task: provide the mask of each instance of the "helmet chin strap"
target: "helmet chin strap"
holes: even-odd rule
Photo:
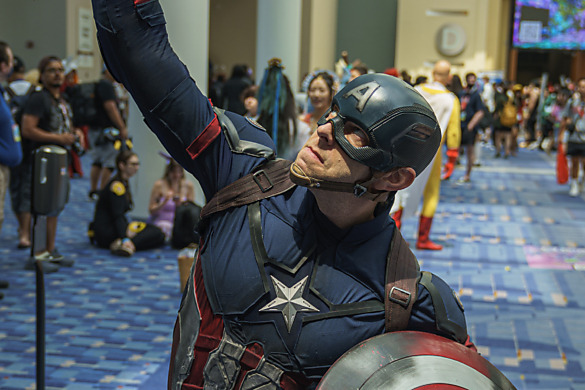
[[[369,178],[363,181],[359,181],[354,183],[338,182],[318,179],[309,176],[301,169],[299,165],[293,162],[290,168],[290,178],[292,182],[300,186],[336,192],[353,193],[356,198],[361,198],[377,202],[386,202],[389,192],[382,192],[374,193],[369,190],[369,186],[373,183],[375,179],[372,174]]]

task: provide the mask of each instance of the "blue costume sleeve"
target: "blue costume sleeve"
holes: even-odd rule
[[[467,339],[467,330],[463,307],[459,299],[449,285],[437,276],[428,272],[422,272],[417,299],[414,305],[409,323],[408,329],[422,331],[432,333],[455,340],[463,344]]]
[[[0,164],[12,167],[18,165],[22,160],[22,151],[20,143],[20,133],[18,127],[14,124],[9,107],[3,97],[4,91],[0,85]]]
[[[103,58],[112,75],[127,88],[144,116],[146,122],[172,156],[188,171],[198,179],[208,199],[221,188],[249,172],[255,166],[264,161],[263,157],[240,154],[234,154],[226,140],[211,104],[198,88],[185,66],[173,51],[168,41],[165,18],[158,0],[92,0],[98,39]],[[254,142],[274,148],[266,132],[252,125],[243,118],[231,113],[227,113],[237,129],[239,139]]]

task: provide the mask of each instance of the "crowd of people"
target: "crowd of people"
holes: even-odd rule
[[[43,57],[35,69],[27,72],[24,63],[5,42],[0,42],[0,126],[2,130],[0,140],[0,229],[4,220],[5,199],[9,198],[18,224],[18,241],[15,246],[31,253],[23,265],[30,270],[36,261],[42,262],[44,272],[52,272],[63,266],[73,266],[73,261],[57,249],[57,224],[62,208],[40,214],[33,203],[35,151],[46,145],[55,145],[64,149],[67,156],[67,172],[71,178],[83,176],[80,159],[86,152],[91,161],[89,198],[96,203],[92,221],[88,229],[89,241],[120,256],[130,256],[136,251],[162,246],[168,243],[179,249],[198,243],[198,236],[194,230],[200,208],[195,205],[194,185],[185,179],[183,168],[168,156],[161,160],[162,179],[154,183],[148,212],[151,217],[145,221],[130,221],[125,214],[134,207],[128,181],[139,169],[139,160],[133,148],[126,124],[128,95],[123,86],[116,82],[104,66],[101,79],[83,85],[78,81],[76,61],[50,56]],[[90,88],[88,106],[91,114],[79,108],[82,88]],[[188,227],[186,232],[173,234],[175,218],[179,219],[181,228]],[[44,236],[37,242],[44,243],[43,247],[33,244],[33,228],[35,233]],[[33,226],[35,221],[42,226]]]
[[[169,243],[179,249],[200,241],[204,243],[187,284],[175,330],[169,378],[170,387],[245,388],[255,386],[261,378],[278,388],[303,388],[314,385],[343,352],[366,339],[382,333],[405,329],[435,334],[476,350],[468,335],[462,307],[450,287],[437,276],[422,271],[400,233],[401,221],[421,209],[416,249],[440,251],[443,247],[431,240],[430,231],[439,200],[441,180],[451,180],[455,165],[466,159],[461,182],[471,182],[473,168],[481,164],[482,143],[493,142],[496,158],[514,158],[519,147],[566,154],[570,161],[570,196],[584,192],[585,150],[585,79],[549,84],[536,80],[525,86],[467,72],[463,82],[445,59],[435,63],[430,77],[390,68],[377,74],[359,59],[351,62],[346,51],[331,69],[318,69],[306,75],[298,92],[292,87],[280,59],[272,59],[257,83],[249,66],[237,64],[228,80],[222,72],[212,77],[206,97],[188,79],[189,73],[169,46],[162,26],[136,23],[134,3],[124,0],[107,0],[129,9],[116,14],[98,13],[98,36],[106,65],[94,88],[97,121],[80,122],[75,113],[75,67],[53,55],[42,58],[37,69],[38,80],[25,81],[24,65],[5,42],[0,43],[0,229],[3,221],[4,199],[8,191],[18,224],[18,248],[31,248],[33,151],[44,145],[59,145],[68,151],[71,176],[84,175],[75,162],[88,149],[91,162],[89,198],[96,202],[89,233],[91,243],[124,257]],[[151,188],[147,221],[131,221],[126,214],[134,207],[129,181],[139,170],[140,159],[132,146],[123,106],[128,93],[134,96],[151,129],[168,148],[162,176]],[[46,215],[46,247],[31,249],[30,261],[45,262],[44,268],[74,265],[56,247],[59,210]],[[137,63],[126,59],[139,51],[148,69],[164,64],[170,71],[161,76],[160,91],[147,87],[146,72],[136,72]],[[195,175],[209,203],[202,209],[195,206],[195,191],[185,172]],[[93,0],[94,8],[107,10],[106,0]],[[162,112],[149,110],[165,99],[168,103]],[[224,360],[237,362],[221,373]]]
[[[540,80],[534,80],[525,86],[470,73],[465,74],[464,82],[458,74],[452,73],[448,61],[439,61],[433,70],[431,81],[425,76],[412,77],[407,71],[389,67],[384,72],[413,86],[431,102],[438,100],[433,107],[442,124],[444,145],[439,157],[426,174],[433,180],[418,178],[415,185],[398,195],[391,214],[399,228],[402,218],[414,215],[423,199],[417,249],[441,250],[442,246],[431,242],[429,235],[433,215],[438,203],[440,180],[449,180],[456,164],[465,164],[464,174],[459,181],[470,182],[473,168],[481,165],[482,144],[492,143],[496,159],[516,156],[519,147],[559,153],[562,158],[568,158],[569,194],[575,197],[584,192],[585,150],[585,124],[582,119],[584,109],[585,79],[573,82],[563,77],[562,82],[545,84]],[[74,96],[73,87],[79,83],[75,61],[49,56],[42,59],[36,69],[26,72],[23,61],[14,55],[6,43],[2,43],[3,85],[2,94],[13,124],[5,126],[13,136],[11,150],[22,149],[21,157],[3,163],[1,202],[10,192],[11,206],[18,222],[18,248],[31,248],[31,196],[32,152],[41,145],[54,144],[67,148],[70,160],[69,171],[72,177],[83,175],[79,158],[87,149],[91,160],[89,197],[97,201],[96,214],[90,233],[93,241],[117,254],[128,256],[141,247],[130,243],[137,233],[119,227],[116,237],[104,237],[97,210],[105,207],[105,200],[99,201],[101,191],[116,195],[116,185],[127,188],[127,182],[117,160],[121,151],[131,149],[131,138],[126,126],[128,93],[112,76],[105,66],[100,80],[94,83],[97,119],[90,123],[77,123],[70,101]],[[271,59],[259,83],[253,82],[251,68],[242,64],[234,65],[230,79],[226,80],[223,71],[212,75],[207,93],[215,107],[238,113],[262,126],[274,140],[278,156],[292,160],[319,126],[319,120],[329,112],[335,94],[356,77],[374,72],[358,58],[351,63],[347,51],[343,53],[332,69],[318,69],[306,75],[298,92],[292,88],[279,59]],[[194,192],[177,162],[169,156],[163,178],[154,184],[149,205],[149,225],[164,237],[163,243],[171,240],[176,208],[183,203],[194,204]],[[72,265],[56,248],[58,213],[46,216],[46,248],[35,248],[34,259],[47,261],[56,265]],[[124,226],[137,228],[126,220],[124,215],[133,206],[128,188],[124,207],[114,213],[124,218]],[[113,215],[106,225],[115,224]],[[150,240],[158,246],[162,240]],[[11,153],[2,153],[7,160]]]
[[[570,175],[569,192],[571,196],[577,196],[584,191],[582,175],[584,170],[583,132],[580,128],[581,80],[572,81],[565,77],[557,82],[536,79],[525,85],[519,84],[496,77],[469,72],[462,77],[454,72],[443,82],[444,86],[456,96],[459,103],[460,121],[459,125],[460,143],[456,148],[447,147],[443,152],[447,157],[443,167],[443,179],[450,179],[456,164],[465,164],[464,175],[458,180],[469,183],[473,167],[481,166],[483,146],[487,143],[493,145],[494,157],[507,159],[517,155],[519,147],[544,151],[549,154],[557,151],[569,157]],[[286,121],[281,120],[281,126],[288,120],[291,125],[287,138],[291,140],[285,148],[280,140],[279,155],[291,159],[317,127],[317,122],[330,106],[333,96],[348,82],[360,75],[374,72],[360,59],[350,61],[348,53],[344,51],[331,69],[320,69],[306,75],[299,91],[291,91],[295,96],[297,118],[293,120],[291,105],[292,98],[288,98]],[[275,84],[266,83],[264,79],[255,84],[251,78],[247,78],[252,72],[237,71],[236,68],[246,69],[246,65],[236,65],[233,73],[243,75],[244,81],[230,83],[230,88],[222,88],[224,81],[222,76],[215,74],[211,79],[209,94],[214,105],[231,111],[226,99],[222,97],[223,93],[234,94],[234,85],[240,85],[240,103],[244,105],[243,114],[257,121],[262,114],[264,119],[274,108],[269,94],[275,90]],[[428,84],[428,75],[412,77],[407,70],[399,71],[395,68],[387,68],[383,72],[401,79],[413,86]],[[269,97],[261,107],[257,104],[260,95]],[[270,131],[272,124],[262,119],[261,124]],[[290,96],[290,86],[285,76],[287,87]],[[253,114],[248,110],[248,106],[253,107]]]

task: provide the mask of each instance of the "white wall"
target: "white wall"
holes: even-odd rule
[[[23,59],[28,70],[36,68],[41,58],[47,55],[55,55],[59,57],[65,57],[67,53],[66,46],[66,0],[2,0],[0,8],[0,38],[11,46],[15,55]],[[33,46],[27,46],[27,42]]]
[[[268,60],[274,57],[280,58],[285,68],[284,72],[289,79],[293,90],[298,90],[300,79],[301,28],[302,4],[301,0],[258,0],[257,36],[256,69],[257,84],[261,82],[264,69],[268,66]]]

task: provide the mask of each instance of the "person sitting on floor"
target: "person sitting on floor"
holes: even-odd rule
[[[199,219],[200,207],[194,204],[195,198],[195,189],[193,183],[187,180],[182,166],[169,156],[169,162],[166,166],[163,177],[155,182],[151,191],[149,206],[150,217],[149,222],[160,228],[164,232],[166,239],[170,241],[173,247],[182,248],[189,244],[198,242],[198,236],[195,232],[194,229]],[[176,222],[183,220],[186,222],[188,227],[178,232],[175,226]],[[192,220],[190,224],[186,221]],[[184,235],[188,235],[185,239]]]
[[[124,256],[131,256],[135,251],[155,248],[163,245],[165,241],[165,236],[162,230],[153,224],[142,222],[129,222],[124,213],[132,209],[133,203],[128,180],[135,175],[139,167],[139,159],[135,152],[128,150],[122,150],[116,158],[116,173],[106,186],[101,190],[95,209],[94,219],[90,226],[90,237],[91,241],[101,247],[110,249],[113,254]]]

